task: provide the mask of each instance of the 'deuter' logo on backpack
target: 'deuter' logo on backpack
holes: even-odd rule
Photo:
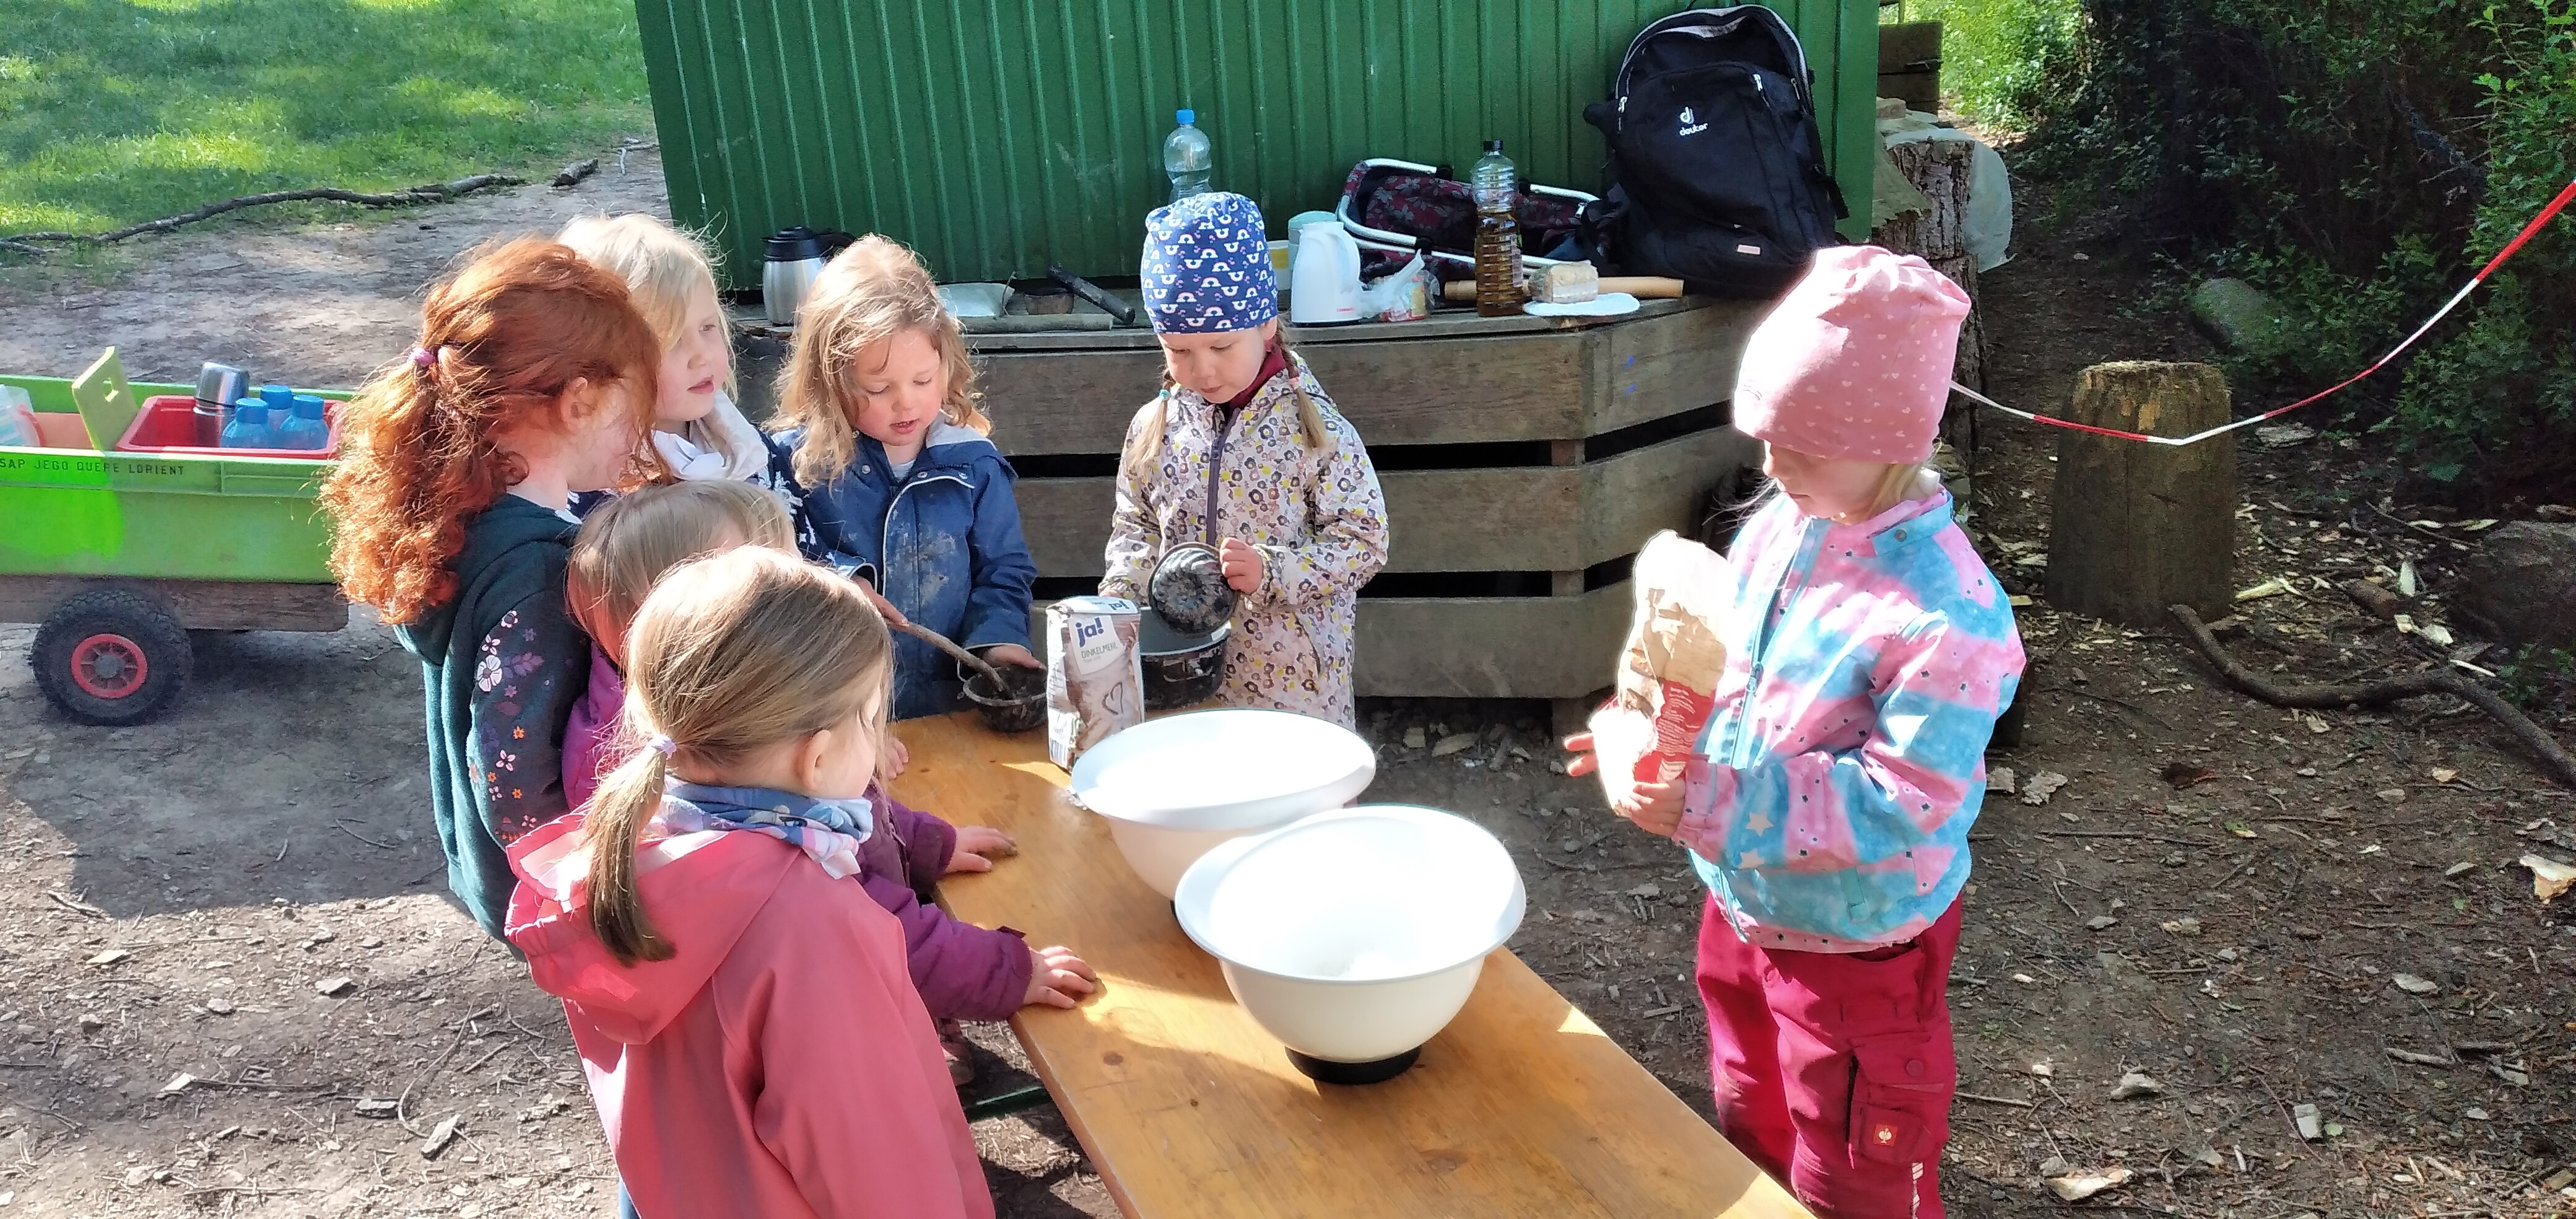
[[[1686,107],[1678,114],[1680,125],[1678,136],[1685,137],[1697,134],[1707,129],[1708,124],[1697,122],[1692,110]]]

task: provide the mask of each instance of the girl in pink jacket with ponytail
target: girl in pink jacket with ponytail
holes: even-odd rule
[[[509,909],[508,937],[526,954],[536,985],[560,997],[618,1168],[640,1214],[658,1219],[704,1216],[990,1219],[994,1208],[928,1013],[907,969],[904,928],[853,879],[884,814],[869,799],[888,704],[892,657],[887,627],[856,584],[766,547],[744,547],[674,568],[637,613],[626,638],[631,725],[649,745],[617,768],[585,808],[517,840],[509,856],[521,880]]]

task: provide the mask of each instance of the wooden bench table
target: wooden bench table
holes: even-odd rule
[[[991,825],[1015,836],[1021,853],[987,874],[950,876],[941,895],[950,913],[981,925],[1018,927],[1036,944],[1065,944],[1098,970],[1103,986],[1076,1009],[1024,1008],[1011,1027],[1113,1197],[1127,1216],[1619,1217],[1689,1216],[1767,1219],[1808,1213],[1507,949],[1493,952],[1469,1003],[1402,1077],[1366,1088],[1319,1085],[1294,1070],[1279,1045],[1234,1002],[1215,961],[1185,936],[1166,903],[1131,873],[1102,821],[1064,798],[1067,775],[1047,759],[1042,733],[997,736],[970,714],[897,724],[911,758],[894,794],[956,823]]]

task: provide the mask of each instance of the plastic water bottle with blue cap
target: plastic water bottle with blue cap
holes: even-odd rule
[[[1184,197],[1209,192],[1212,170],[1212,149],[1209,139],[1195,124],[1195,110],[1183,108],[1176,112],[1177,127],[1167,138],[1163,147],[1164,164],[1172,185],[1169,201],[1176,202]]]
[[[270,403],[263,397],[247,397],[237,401],[231,420],[223,427],[219,447],[237,449],[274,449],[279,447],[275,431],[270,422]],[[288,397],[291,408],[292,395],[290,389]]]
[[[278,448],[293,450],[321,450],[328,446],[328,429],[325,400],[317,395],[294,393],[291,413],[285,419],[274,422]]]

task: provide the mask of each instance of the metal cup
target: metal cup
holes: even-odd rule
[[[230,404],[251,393],[247,372],[237,367],[207,361],[202,367],[196,390],[196,404],[193,415],[195,444],[200,447],[216,447],[220,445],[222,427],[229,421]]]

